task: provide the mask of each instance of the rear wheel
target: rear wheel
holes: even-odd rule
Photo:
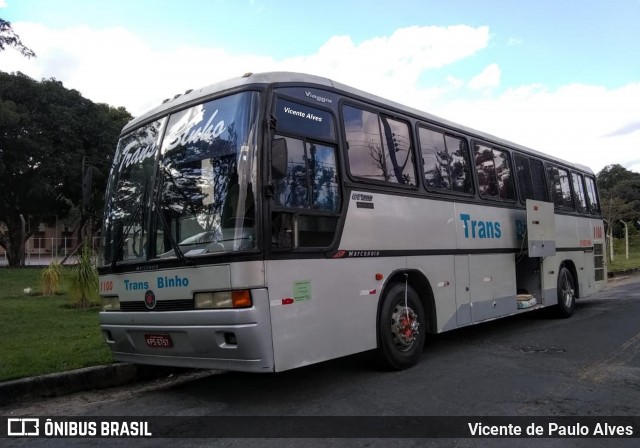
[[[378,353],[384,367],[395,370],[401,370],[411,367],[417,363],[424,347],[426,331],[426,318],[423,306],[416,292],[411,286],[400,283],[394,283],[389,286],[384,296],[378,324]]]
[[[559,272],[557,284],[557,290],[558,302],[557,309],[559,317],[566,318],[570,317],[573,313],[575,309],[575,282],[571,273],[566,267],[562,266]]]

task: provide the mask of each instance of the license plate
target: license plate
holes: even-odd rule
[[[149,347],[156,348],[169,348],[173,347],[173,344],[171,338],[168,334],[145,334],[145,339],[146,343]]]

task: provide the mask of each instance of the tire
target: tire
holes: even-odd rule
[[[407,307],[405,307],[405,283],[392,283],[388,288],[384,295],[378,322],[378,355],[383,367],[392,370],[403,370],[413,366],[417,363],[423,351],[427,328],[425,311],[418,295],[411,286],[406,285],[406,297]]]
[[[567,318],[571,316],[575,309],[575,302],[576,298],[575,291],[575,282],[571,273],[566,267],[562,266],[559,271],[557,283],[557,298],[558,296],[557,313],[560,318]]]

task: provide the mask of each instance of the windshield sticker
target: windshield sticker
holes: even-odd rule
[[[295,301],[311,300],[311,287],[310,280],[305,280],[303,281],[297,281],[293,283],[293,296]]]
[[[333,116],[330,112],[305,105],[288,101],[283,99],[279,99],[276,108],[276,116],[277,130],[280,131],[290,132],[297,135],[303,135],[310,138],[319,138],[329,140],[335,140],[335,133]]]
[[[322,122],[322,117],[317,116],[310,112],[306,113],[302,111],[292,109],[291,107],[285,106],[284,108],[284,112],[288,114],[293,115],[315,121]]]
[[[127,135],[120,140],[118,152],[119,152],[117,165],[120,172],[133,165],[143,164],[147,160],[153,161],[158,145],[158,140],[162,124],[162,121],[155,121]]]
[[[138,141],[132,141],[125,147],[123,151],[123,155],[122,164],[120,169],[127,168],[133,164],[137,164],[142,162],[146,159],[153,156],[155,154],[157,146],[155,142],[143,147],[139,147],[134,151],[132,150],[136,147],[141,143]]]
[[[173,149],[180,145],[194,144],[202,141],[211,142],[224,133],[226,129],[224,120],[219,120],[214,125],[214,120],[220,111],[217,109],[215,110],[204,126],[194,129],[196,125],[202,122],[204,113],[203,106],[201,105],[194,108],[186,114],[169,130],[169,134],[165,140],[165,151]]]

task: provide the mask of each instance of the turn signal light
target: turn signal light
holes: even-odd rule
[[[249,290],[240,290],[236,291],[232,291],[231,296],[232,294],[232,303],[234,308],[246,308],[252,306],[252,302]]]
[[[244,308],[248,308],[252,306],[252,302],[251,295],[249,290],[237,290],[235,291],[209,292],[199,292],[194,294],[194,305],[196,309],[223,309]]]

